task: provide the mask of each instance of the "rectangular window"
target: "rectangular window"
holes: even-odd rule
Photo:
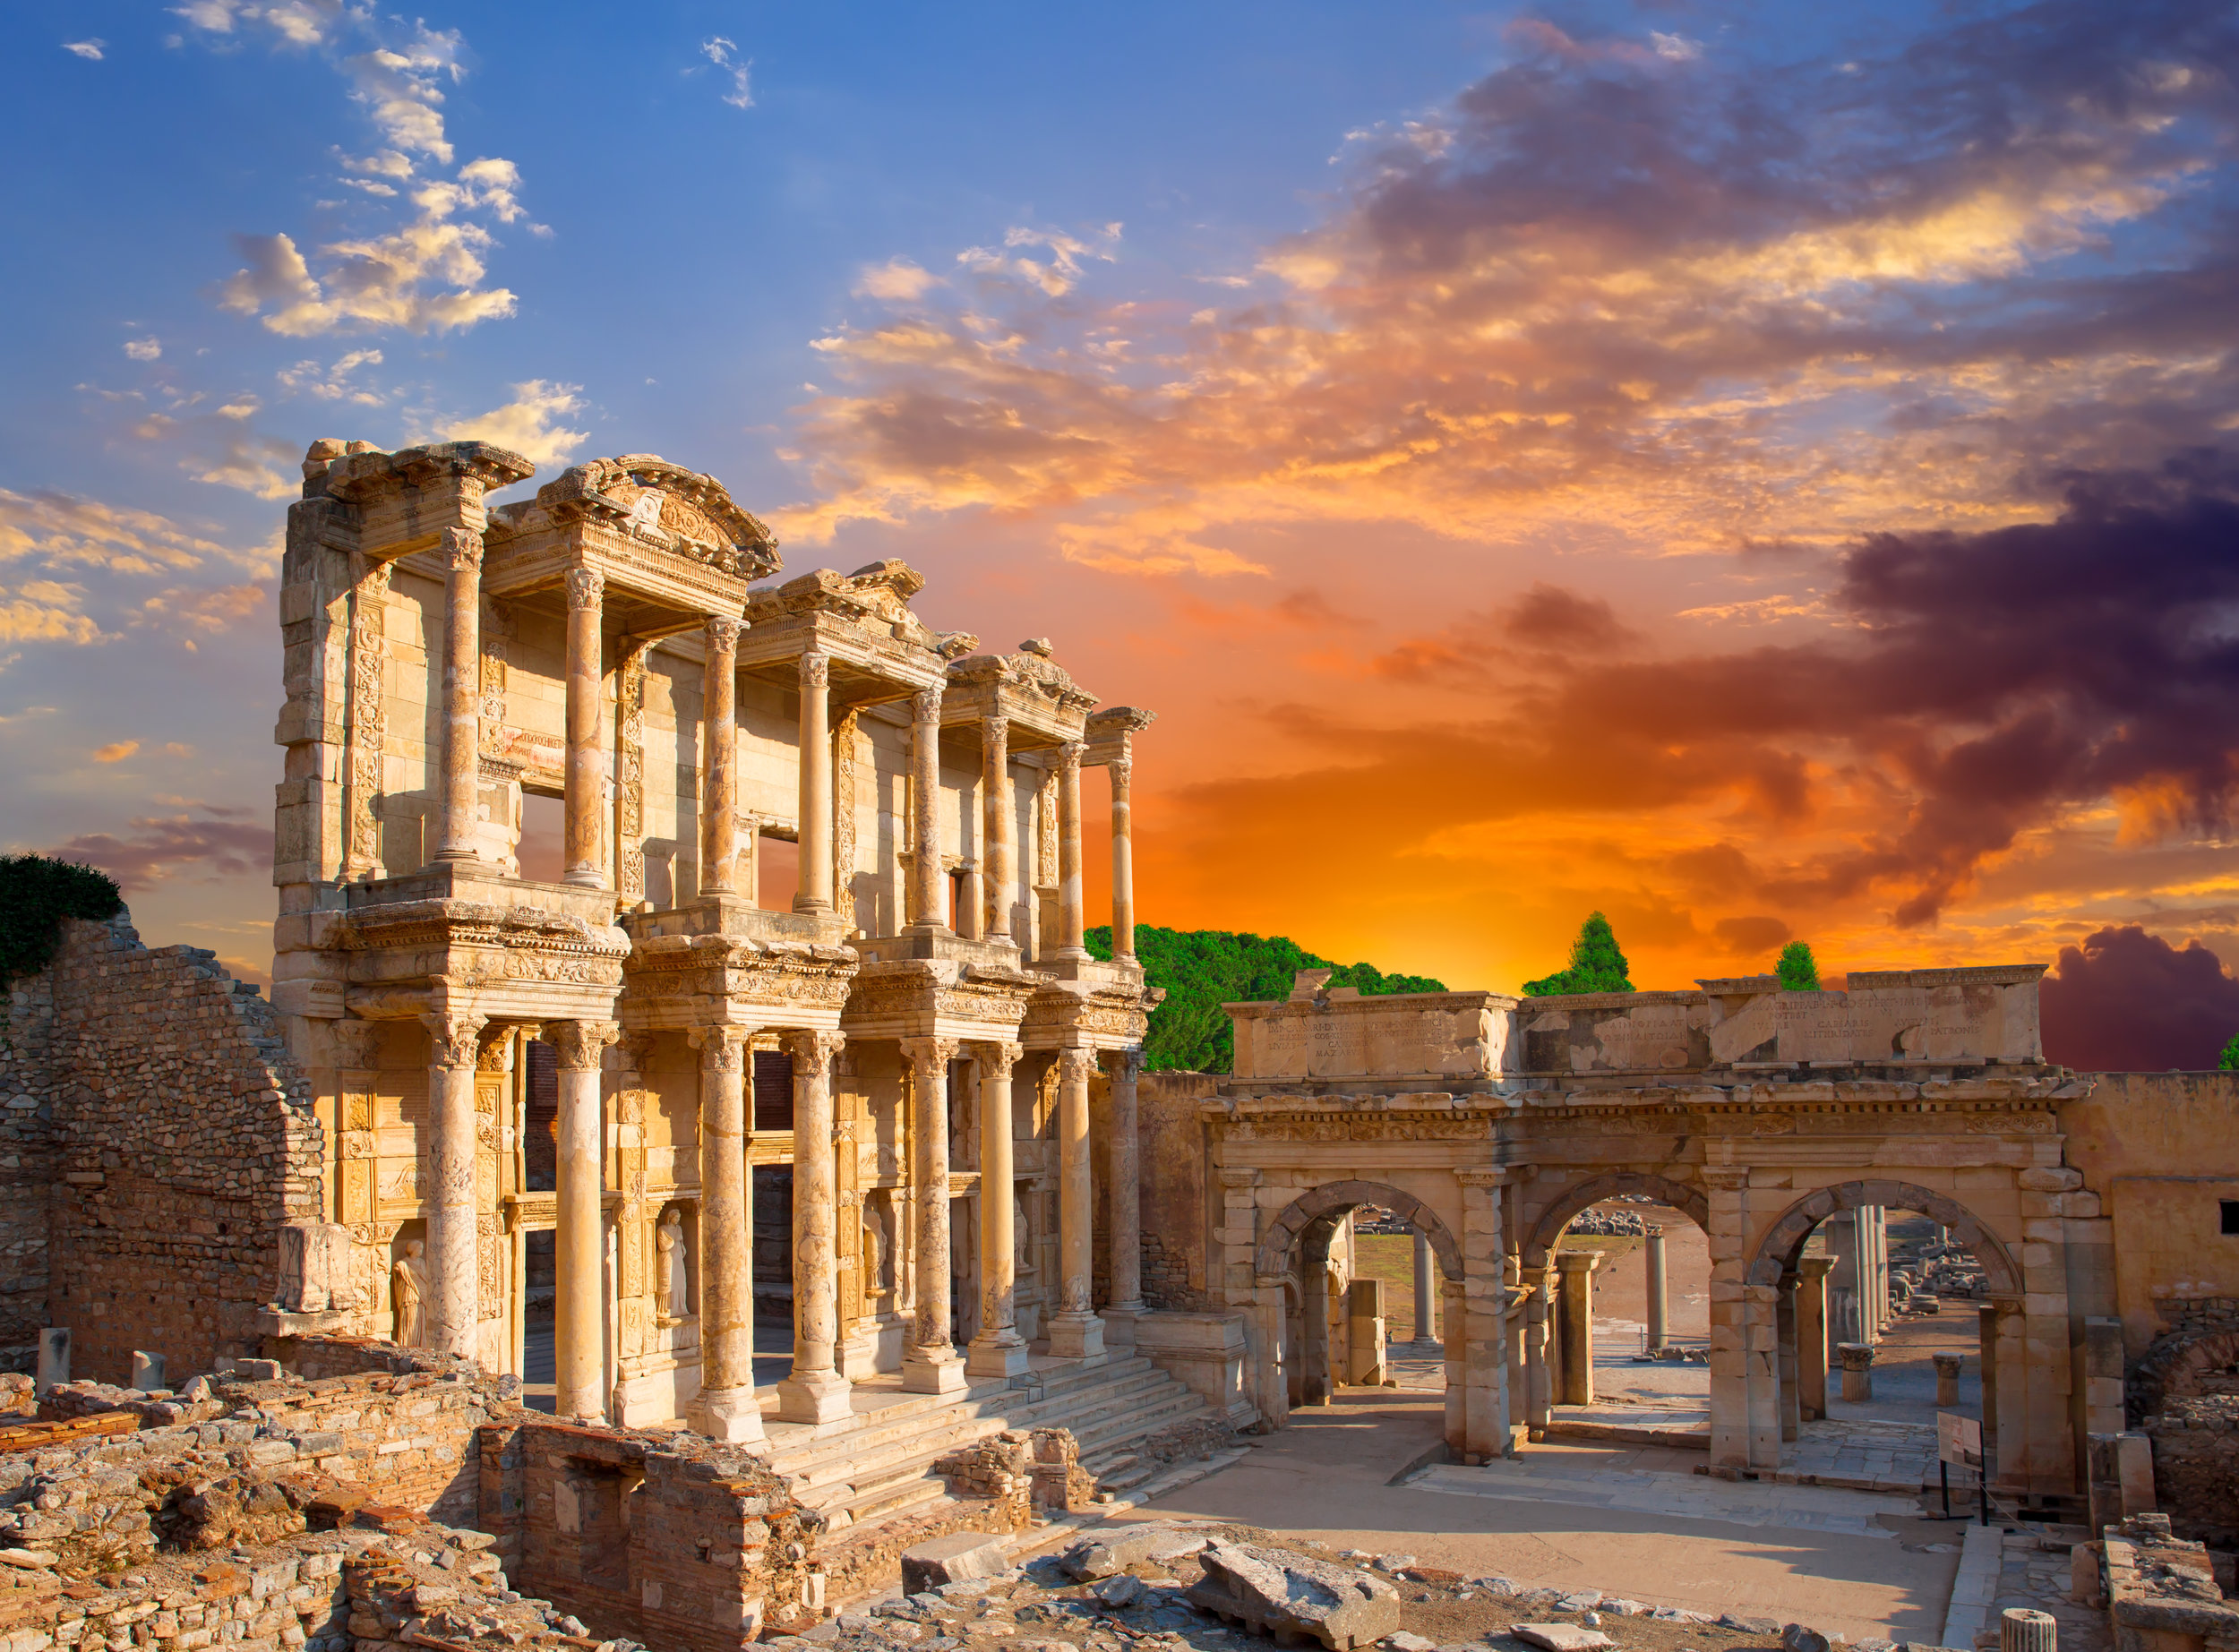
[[[2220,1201],[2221,1233],[2226,1236],[2239,1236],[2239,1200]]]
[[[792,1056],[783,1052],[759,1051],[753,1053],[752,1127],[757,1133],[791,1130],[794,1126],[794,1074]]]

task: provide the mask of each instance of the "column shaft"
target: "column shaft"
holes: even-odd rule
[[[468,529],[445,529],[442,537],[447,569],[442,675],[442,740],[438,798],[437,843],[430,860],[441,861],[477,860],[480,704],[479,584],[483,552],[482,535]]]
[[[426,1213],[428,1289],[424,1308],[424,1347],[475,1358],[479,1310],[476,1214],[475,1191],[476,1057],[485,1016],[469,1012],[421,1016],[431,1040],[427,1180],[422,1203]]]
[[[1134,1346],[1134,1320],[1148,1311],[1141,1295],[1140,1149],[1138,1128],[1138,1084],[1142,1058],[1139,1049],[1113,1052],[1110,1069],[1109,1146],[1110,1302],[1104,1314],[1109,1340],[1123,1347]]]
[[[1059,1051],[1060,1074],[1058,1136],[1059,1154],[1059,1310],[1048,1321],[1051,1353],[1066,1357],[1082,1357],[1104,1352],[1103,1324],[1093,1311],[1093,1172],[1090,1139],[1090,1080],[1097,1058],[1094,1049],[1068,1049]]]
[[[804,653],[800,661],[799,754],[800,764],[799,881],[793,909],[804,913],[826,913],[833,910],[833,754],[829,729],[829,657],[820,652]]]
[[[791,1374],[778,1385],[780,1418],[790,1422],[820,1423],[850,1415],[852,1386],[837,1370],[837,1176],[834,1151],[835,1120],[829,1068],[845,1036],[835,1032],[803,1031],[787,1035],[794,1065],[794,1143],[793,1228],[795,1340]]]
[[[703,740],[700,808],[700,852],[699,893],[732,894],[737,891],[735,865],[740,847],[736,803],[736,647],[743,626],[738,619],[716,616],[706,620],[703,679]]]
[[[1669,1296],[1666,1237],[1660,1226],[1650,1228],[1645,1244],[1646,1327],[1647,1347],[1651,1351],[1662,1349],[1669,1340]]]
[[[1132,959],[1135,954],[1135,931],[1131,829],[1131,758],[1124,756],[1113,758],[1108,766],[1111,783],[1112,945],[1115,959]]]
[[[920,690],[912,700],[911,788],[913,859],[909,886],[911,896],[910,922],[918,929],[942,928],[944,916],[942,884],[945,875],[940,841],[939,739],[942,689],[937,686]]]
[[[1542,1432],[1551,1419],[1553,1382],[1548,1362],[1550,1295],[1555,1284],[1556,1271],[1550,1266],[1520,1269],[1520,1283],[1530,1292],[1524,1311],[1523,1359],[1526,1379],[1524,1410],[1528,1429]]]
[[[746,1068],[749,1027],[719,1026],[692,1029],[691,1036],[700,1051],[700,1329],[703,1385],[691,1414],[694,1427],[720,1441],[752,1444],[765,1438],[752,1378],[752,1193],[747,1157]]]
[[[1413,1232],[1413,1305],[1415,1320],[1414,1342],[1420,1346],[1435,1340],[1433,1314],[1433,1265],[1430,1244],[1427,1234],[1418,1228]]]
[[[1080,766],[1084,748],[1081,742],[1067,742],[1059,747],[1060,766],[1058,771],[1059,827],[1059,926],[1056,956],[1077,960],[1085,958],[1083,833],[1080,787]]]
[[[963,1364],[953,1348],[951,1319],[953,1296],[948,1086],[948,1065],[958,1049],[957,1040],[935,1038],[903,1039],[903,1055],[911,1064],[913,1103],[911,1126],[914,1146],[915,1289],[914,1343],[904,1358],[904,1388],[910,1391],[941,1393],[965,1386]]]
[[[602,1206],[601,1056],[605,1046],[617,1031],[611,1023],[576,1021],[550,1023],[545,1037],[557,1049],[555,1296],[554,1327],[556,1416],[605,1420],[607,1408],[604,1380],[604,1226]]]
[[[1468,1436],[1468,1359],[1465,1281],[1445,1281],[1444,1394],[1443,1424],[1445,1441],[1458,1460],[1470,1450]],[[1419,1236],[1418,1265],[1427,1246]],[[1423,1282],[1419,1272],[1417,1283],[1419,1311]],[[1417,1342],[1423,1341],[1422,1324],[1419,1322]]]
[[[1826,1305],[1826,1280],[1832,1260],[1822,1255],[1799,1258],[1797,1319],[1798,1420],[1820,1420],[1827,1416],[1828,1342]]]
[[[982,799],[985,840],[984,937],[999,942],[1011,939],[1012,912],[1017,881],[1015,804],[1008,768],[1007,717],[992,717],[982,720]]]
[[[1465,1461],[1489,1461],[1510,1452],[1513,1439],[1508,1427],[1506,1262],[1504,1236],[1505,1170],[1470,1168],[1458,1170],[1463,1219],[1460,1240],[1463,1273],[1459,1304],[1463,1320],[1461,1340],[1463,1360]]]
[[[565,647],[566,692],[566,758],[563,811],[564,883],[596,888],[607,886],[604,860],[604,834],[605,768],[603,739],[603,576],[595,569],[576,569],[565,576],[568,609]]]
[[[1777,1372],[1780,1387],[1780,1437],[1784,1442],[1798,1439],[1802,1421],[1799,1350],[1798,1276],[1789,1272],[1781,1279],[1776,1307]]]
[[[1557,1260],[1561,1276],[1561,1316],[1563,1403],[1588,1407],[1594,1403],[1592,1311],[1592,1273],[1600,1260],[1600,1252],[1557,1252]]]
[[[1015,1044],[993,1043],[975,1047],[980,1129],[981,1323],[965,1354],[967,1376],[1011,1378],[1027,1370],[1029,1350],[1017,1330],[1014,1194],[1015,1158],[1012,1072],[1023,1050]]]

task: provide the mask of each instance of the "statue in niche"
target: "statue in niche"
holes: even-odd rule
[[[877,1205],[866,1201],[862,1216],[862,1241],[867,1293],[874,1295],[891,1290],[889,1274],[889,1245],[881,1211]]]
[[[422,1240],[407,1240],[392,1269],[392,1301],[394,1312],[394,1341],[406,1348],[425,1347],[425,1302],[428,1280]]]
[[[1022,1196],[1015,1199],[1014,1245],[1014,1273],[1023,1273],[1030,1267],[1032,1236],[1026,1205]]]
[[[690,1312],[686,1240],[678,1210],[671,1209],[658,1226],[656,1237],[658,1262],[656,1272],[656,1317],[661,1323],[668,1323],[686,1317]]]

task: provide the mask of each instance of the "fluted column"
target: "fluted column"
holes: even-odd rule
[[[596,888],[606,887],[603,834],[605,771],[602,731],[603,648],[602,645],[603,575],[592,569],[575,569],[566,574],[567,620],[565,639],[566,702],[566,759],[563,812],[564,883]]]
[[[778,1386],[780,1418],[788,1422],[823,1423],[852,1414],[852,1386],[836,1367],[838,1329],[836,1287],[837,1187],[830,1064],[845,1040],[836,1031],[799,1031],[785,1039],[793,1058],[794,1156],[793,1197],[794,1351],[791,1373]]]
[[[1646,1340],[1650,1352],[1664,1348],[1669,1340],[1669,1298],[1666,1237],[1661,1226],[1649,1228],[1645,1245]]]
[[[1135,954],[1135,929],[1131,829],[1131,758],[1120,755],[1108,764],[1111,785],[1112,949],[1116,960],[1132,960]]]
[[[1103,1324],[1093,1311],[1093,1174],[1090,1147],[1090,1081],[1097,1058],[1094,1049],[1068,1049],[1059,1051],[1060,1083],[1057,1129],[1059,1154],[1059,1309],[1049,1321],[1050,1349],[1053,1355],[1076,1358],[1104,1352]]]
[[[601,1067],[604,1049],[620,1031],[612,1023],[576,1021],[546,1023],[545,1038],[557,1050],[555,1297],[554,1339],[557,1417],[604,1419],[607,1410],[604,1378],[604,1245],[601,1108]]]
[[[914,1341],[905,1356],[903,1386],[909,1391],[938,1393],[954,1391],[966,1386],[964,1366],[953,1346],[948,1127],[947,1086],[948,1065],[958,1050],[957,1040],[914,1037],[900,1041],[912,1072],[915,1248]]]
[[[1084,745],[1073,740],[1058,747],[1060,762],[1058,771],[1059,812],[1059,932],[1054,955],[1076,961],[1088,957],[1085,946],[1084,861],[1080,772]]]
[[[766,1437],[753,1390],[752,1197],[747,1156],[746,1064],[751,1027],[718,1026],[691,1029],[691,1038],[700,1051],[700,1331],[703,1385],[690,1414],[693,1427],[713,1438],[735,1443],[756,1443]]]
[[[479,1041],[486,1017],[473,1012],[449,1012],[420,1016],[431,1040],[427,1179],[421,1196],[427,1226],[428,1295],[424,1308],[425,1348],[475,1358],[479,1316],[476,1213],[475,1198],[476,1076]]]
[[[1109,1153],[1110,1300],[1102,1315],[1111,1342],[1130,1348],[1135,1342],[1135,1321],[1148,1311],[1141,1291],[1140,1186],[1137,1090],[1143,1058],[1140,1049],[1110,1051]]]
[[[824,915],[833,910],[832,867],[833,758],[829,727],[829,656],[811,651],[801,656],[799,731],[800,775],[798,847],[799,874],[794,911]]]
[[[1015,1152],[1012,1072],[1023,1049],[1011,1043],[986,1043],[974,1046],[980,1129],[980,1251],[981,1301],[980,1328],[966,1350],[965,1373],[970,1377],[1008,1378],[1026,1372],[1029,1352],[1016,1326]]]
[[[910,880],[911,925],[921,929],[942,928],[943,906],[941,882],[944,873],[940,846],[939,737],[943,689],[937,685],[918,691],[912,699],[911,788],[913,859]]]
[[[1016,810],[1008,767],[1007,717],[995,716],[982,719],[982,796],[985,848],[984,911],[983,937],[991,941],[1009,941],[1017,882]]]
[[[703,673],[703,743],[700,800],[700,893],[726,894],[736,894],[735,864],[739,849],[736,802],[736,649],[743,624],[736,618],[712,616],[704,622],[705,660]]]
[[[1428,1234],[1419,1227],[1413,1230],[1413,1305],[1415,1319],[1414,1344],[1420,1348],[1438,1341],[1434,1324],[1434,1264]]]
[[[479,859],[477,843],[481,673],[479,618],[483,535],[474,530],[443,529],[442,539],[447,570],[442,687],[442,735],[438,799],[437,843],[431,859],[436,861],[470,861]]]

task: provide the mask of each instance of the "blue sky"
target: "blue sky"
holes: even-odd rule
[[[1145,917],[1284,930],[1325,951],[1497,985],[1544,970],[1584,908],[1604,905],[1662,974],[1737,967],[1792,933],[1869,961],[2042,954],[2126,920],[2238,956],[2221,748],[2176,737],[2201,717],[2108,689],[2099,674],[1771,721],[1714,706],[1651,749],[1593,673],[1635,670],[1650,703],[1777,657],[1797,679],[1872,681],[1922,613],[1880,587],[1860,548],[1891,534],[1954,566],[2003,566],[1992,533],[2071,519],[2126,487],[2188,569],[2183,511],[2221,498],[2232,429],[2233,21],[2218,5],[1779,5],[493,6],[399,13],[330,0],[191,0],[174,8],[79,4],[20,41],[18,85],[0,115],[18,196],[0,280],[15,321],[0,347],[0,843],[75,852],[118,869],[145,929],[260,967],[278,671],[271,555],[305,442],[488,434],[557,469],[596,454],[652,450],[718,475],[785,539],[790,569],[903,555],[933,576],[922,607],[998,645],[1045,633],[1094,691],[1162,710],[1144,761]],[[2223,677],[2223,662],[2187,652],[2227,600],[2213,581],[2158,596],[2121,675]],[[2039,723],[2062,732],[2014,786],[1968,803],[1952,775]],[[1359,874],[1315,896],[1315,843],[1334,835]],[[2073,641],[2046,628],[2015,638],[2016,661]],[[1531,775],[1529,805],[1483,775]]]

